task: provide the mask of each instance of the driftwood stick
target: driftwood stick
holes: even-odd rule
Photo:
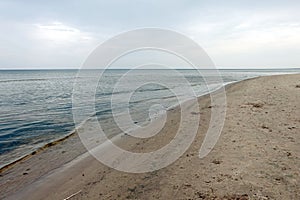
[[[68,200],[81,192],[83,190],[79,190],[79,191],[63,199],[64,200]]]

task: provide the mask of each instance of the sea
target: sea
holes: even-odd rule
[[[154,108],[154,112],[159,112],[159,109],[167,109],[178,104],[178,96],[173,91],[185,90],[178,76],[183,76],[197,96],[200,96],[210,92],[212,87],[208,87],[204,77],[199,75],[198,70],[175,70],[179,73],[172,73],[168,70],[151,69],[137,70],[117,69],[107,70],[101,73],[97,70],[85,70],[78,73],[78,70],[0,70],[0,168],[29,154],[48,143],[52,142],[65,137],[74,131],[75,127],[73,116],[74,105],[72,101],[75,83],[88,88],[97,81],[98,86],[95,91],[95,99],[94,103],[95,113],[99,120],[111,117],[112,109],[117,113],[122,111],[127,106],[135,123],[142,123],[149,120],[149,109]],[[280,69],[264,70],[250,69],[238,70],[228,69],[219,71],[223,85],[255,77],[279,74],[299,73],[300,69]],[[93,103],[83,97],[81,102],[77,102],[76,107],[91,105]],[[122,84],[117,85],[118,82],[125,74],[131,77],[127,80],[123,81]],[[127,105],[120,103],[130,94],[131,97]],[[153,77],[153,81],[144,83],[149,77]],[[112,95],[114,95],[114,108],[112,105]],[[98,75],[102,74],[100,81]],[[163,84],[158,84],[163,80]],[[154,107],[152,105],[162,105]]]

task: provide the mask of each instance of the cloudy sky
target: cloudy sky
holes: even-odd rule
[[[166,28],[180,32],[193,39],[202,46],[218,67],[223,68],[287,68],[300,67],[300,1],[257,0],[247,1],[240,0],[236,1],[219,1],[213,0],[207,1],[185,0],[180,1],[168,0],[155,0],[151,1],[141,0],[93,0],[85,1],[73,0],[29,1],[0,0],[0,69],[25,68],[78,68],[94,48],[102,42],[122,32],[137,28],[150,27]]]

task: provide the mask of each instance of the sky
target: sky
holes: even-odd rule
[[[300,1],[256,0],[249,1],[237,0],[220,1],[212,0],[208,1],[184,0],[180,1],[168,0],[154,0],[150,1],[142,0],[89,0],[85,1],[73,0],[47,1],[29,0],[25,1],[9,0],[0,0],[0,69],[28,69],[32,68],[41,69],[72,68],[79,68],[91,52],[101,43],[120,33],[134,29],[148,27],[165,28],[179,32],[196,41],[207,53],[218,68],[300,68]]]

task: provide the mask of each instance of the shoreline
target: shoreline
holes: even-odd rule
[[[76,133],[76,127],[67,134],[66,135],[59,138],[51,141],[42,145],[42,146],[33,151],[14,160],[13,160],[9,163],[5,164],[2,166],[0,166],[0,173],[1,173],[8,169],[12,167],[19,162],[21,162],[42,151],[65,140],[72,136],[74,136]],[[221,86],[209,92],[204,93],[196,97],[199,98],[208,95],[219,90],[223,87],[225,88],[230,85],[249,80],[254,79],[261,77],[276,76],[286,75],[293,74],[299,74],[299,72],[290,72],[288,73],[280,74],[275,74],[267,75],[252,77],[245,79],[237,81],[227,82],[228,83],[223,83],[223,86]],[[169,107],[167,110],[169,110],[171,109],[179,106],[179,103]],[[82,122],[80,126],[84,123],[90,119],[90,117]],[[298,69],[300,68],[296,68],[294,69]],[[118,135],[113,136],[114,137]]]
[[[9,163],[2,166],[0,166],[0,173],[1,173],[8,169],[12,167],[19,162],[21,162],[42,151],[65,140],[75,135],[76,134],[76,130],[78,127],[77,128],[75,127],[74,129],[64,136],[55,140],[46,143],[40,147],[39,147],[35,150],[27,154],[16,159]],[[245,79],[239,81],[235,81],[224,83],[223,82],[223,86],[221,86],[209,92],[204,93],[196,97],[196,98],[200,98],[204,96],[209,95],[214,92],[215,92],[223,87],[225,88],[226,86],[248,80],[257,78],[263,76],[256,76],[258,77],[253,77]],[[180,106],[180,103],[178,103],[176,104],[171,106],[166,110],[168,111],[177,107]],[[81,123],[79,127],[80,127],[90,119],[91,117],[88,118]],[[116,135],[112,137],[116,137],[118,135]],[[185,103],[186,102],[181,102],[181,103]],[[273,76],[275,75],[271,75],[269,76]],[[95,115],[94,113],[92,116]]]
[[[12,167],[19,162],[23,161],[40,152],[46,149],[63,141],[76,134],[76,128],[75,128],[69,133],[62,137],[44,144],[40,147],[39,147],[35,150],[27,154],[16,159],[9,163],[2,166],[0,166],[0,173]],[[252,77],[250,78],[238,81],[236,81],[225,83],[221,86],[209,92],[207,92],[196,97],[197,98],[199,98],[203,96],[208,95],[218,90],[222,87],[226,87],[226,85],[228,85],[236,83],[254,78],[258,78],[256,77]],[[170,110],[179,106],[179,103],[169,107],[167,110]],[[91,118],[88,118],[81,123],[79,127],[80,127],[90,119]],[[113,136],[114,137],[118,135]],[[183,101],[182,103],[184,103]]]
[[[227,89],[230,93],[228,94],[231,95],[230,97],[232,98],[232,93],[240,92],[242,91],[240,91],[244,84],[252,87],[252,86],[248,84],[253,83],[260,82],[265,79],[271,81],[274,79],[284,79],[284,77],[288,77],[299,76],[299,73],[297,76],[297,74],[295,75],[276,75],[265,77],[257,77],[244,80],[232,83],[225,86],[227,92]],[[255,98],[250,96],[249,98],[251,98],[248,100],[247,100],[249,104],[244,104],[246,105],[241,104],[239,108],[240,109],[250,109],[248,113],[252,113],[252,109],[254,113],[260,111],[261,108],[259,107],[256,108],[254,105],[255,101],[254,100],[250,100],[253,98],[253,99]],[[208,120],[209,112],[206,116],[205,113],[210,109],[207,109],[208,105],[207,107],[209,101],[208,100],[209,94],[207,94],[199,97],[200,101],[203,100],[205,101],[207,105],[204,105],[204,110],[201,112],[204,112],[204,119],[201,120]],[[63,198],[67,197],[67,193],[70,194],[77,192],[74,190],[75,186],[71,186],[73,187],[73,189],[71,188],[68,190],[66,190],[66,193],[61,193],[57,192],[51,196],[55,195],[55,197],[60,197],[58,198],[65,197]],[[32,185],[32,183],[36,182],[37,180],[41,181],[39,183],[43,182],[47,176],[48,175],[43,175],[34,180],[31,184],[28,185],[27,184],[27,189],[31,187]],[[117,171],[107,169],[107,167],[102,167],[99,169],[105,169],[105,171],[109,171],[111,173],[110,176],[121,176],[120,173],[116,172]],[[15,164],[10,168],[3,171],[11,171],[14,167],[18,168],[22,167],[20,162]],[[215,157],[212,162],[219,163],[220,158],[217,157],[219,156],[213,155],[213,157]],[[54,146],[52,145],[51,145],[52,149],[53,147],[55,148],[60,145],[63,145],[60,143],[68,142],[64,140],[66,139],[63,140]],[[262,127],[264,126],[265,128],[260,128],[263,130],[261,131],[270,130],[268,125],[261,125]],[[81,170],[90,167],[83,165],[85,164],[81,162],[82,167],[77,168]],[[223,160],[224,161],[220,161],[221,164],[216,164],[212,166],[215,167],[219,165],[222,165],[227,162]],[[88,176],[88,171],[85,171],[84,173],[86,178],[89,179],[91,179],[92,178]],[[44,150],[42,150],[35,155],[37,155],[42,156],[40,155],[45,154]],[[170,170],[172,171],[172,168],[176,169],[177,164],[172,164],[170,168],[171,168]],[[24,158],[25,162],[29,162],[29,161],[33,156],[29,156],[29,158]],[[108,180],[108,183],[112,183],[113,179],[111,178],[109,179],[105,179],[106,183]],[[128,180],[130,184],[135,183],[134,179],[130,179]],[[174,110],[167,111],[170,112],[175,113],[174,116],[176,113],[177,108],[174,108]],[[2,178],[6,178],[6,174],[2,175],[2,173],[4,172],[0,171]],[[80,174],[80,177],[78,177],[77,175],[73,178],[77,180],[77,179],[82,178]],[[95,166],[96,166],[95,162],[93,161],[93,164],[94,166],[92,171],[95,170]],[[296,131],[297,127],[298,126],[295,126],[296,128],[291,128],[292,131]],[[179,166],[184,166],[184,168],[188,168],[189,167],[184,164],[183,164]],[[261,127],[253,127],[248,130],[254,130],[253,128],[255,128],[256,129]],[[231,132],[225,132],[227,133],[223,133],[221,134],[227,135]],[[135,144],[135,141],[129,141],[129,143]],[[181,181],[176,179],[174,183],[178,182],[179,183]],[[15,192],[12,193],[14,193],[18,191],[20,192],[20,190],[16,188]],[[158,170],[161,171],[166,172],[165,168],[161,170]],[[235,105],[231,105],[230,103],[229,108],[230,108]],[[204,164],[207,160],[207,159],[206,157],[204,160]],[[64,179],[63,181],[64,181],[68,180],[64,178],[67,178],[65,177],[61,179]],[[188,153],[185,155],[192,154],[196,154],[194,153]],[[190,158],[188,157],[193,157],[195,155],[187,157],[188,160]],[[210,194],[206,194],[208,192],[205,192],[205,196],[206,195],[212,195]],[[136,149],[140,148],[138,146],[136,147],[131,147],[133,148],[138,148]],[[218,149],[220,147],[216,148],[216,151],[219,152]],[[190,169],[190,171],[194,171],[196,169]],[[152,182],[156,180],[154,177],[150,176],[153,177],[150,179],[154,178],[155,180],[152,180]],[[183,189],[179,187],[178,191]],[[27,163],[29,164],[34,165],[34,163]],[[68,138],[75,138],[70,136],[69,136]],[[292,152],[292,156],[293,154],[294,156],[295,152]],[[0,191],[0,196],[3,195]],[[269,91],[270,87],[268,90],[268,87],[266,91]],[[89,158],[92,162],[93,159]],[[165,176],[161,175],[160,178]],[[129,191],[130,194],[133,194],[131,193],[133,192]],[[216,194],[213,195],[221,195],[216,193]],[[231,114],[229,111],[229,115],[231,116]],[[77,134],[73,133],[73,136]],[[196,150],[199,150],[197,146]],[[235,158],[236,157],[231,158],[234,160]],[[50,172],[51,175],[51,171],[47,174],[49,175]],[[207,171],[205,172],[209,173],[211,172]],[[164,181],[167,178],[163,178]],[[83,194],[79,194],[80,197]],[[47,148],[48,150],[51,149],[51,148]],[[227,128],[228,130],[228,127],[225,127],[225,129]],[[297,164],[297,159],[295,161]],[[73,172],[69,172],[73,175],[75,175],[71,173]],[[54,180],[50,181],[53,185],[52,181]],[[126,192],[125,190],[125,193],[128,193],[128,191]],[[115,194],[115,192],[111,192],[114,194]],[[300,84],[298,83],[293,83],[296,84]],[[273,86],[276,87],[280,87],[278,86]],[[279,95],[277,94],[272,94],[275,95]],[[297,152],[296,152],[296,156],[297,156]],[[201,163],[200,161],[200,165],[201,167]],[[77,165],[78,164],[76,164],[75,169]],[[138,178],[141,176],[137,176]],[[139,194],[135,194],[133,195],[137,195]],[[94,171],[92,174],[95,173]],[[226,173],[230,174],[229,172]],[[48,193],[50,193],[49,192],[47,189]],[[253,89],[254,91],[256,90],[254,89]],[[269,109],[268,112],[270,112]],[[244,125],[247,126],[247,124]],[[297,141],[296,138],[295,141]],[[279,148],[277,147],[276,147],[277,149]],[[239,167],[237,166],[236,166],[237,168]],[[157,173],[161,174],[159,172]],[[296,192],[295,195],[297,195]],[[237,122],[240,123],[242,122]],[[202,128],[204,127],[199,127]],[[233,128],[232,131],[234,130]],[[274,134],[274,129],[273,132]],[[199,139],[200,140],[201,142],[201,139]],[[20,166],[15,166],[18,165]],[[189,174],[184,174],[187,175]],[[298,175],[293,175],[296,176]],[[119,179],[122,180],[124,179]],[[79,183],[82,184],[84,183]],[[60,191],[62,192],[61,189]],[[260,103],[259,101],[258,103]],[[233,114],[232,116],[234,116]],[[263,117],[262,119],[264,119]],[[292,125],[291,127],[293,127]],[[248,135],[247,137],[249,137]],[[295,137],[297,137],[296,135]],[[235,140],[237,140],[236,138]],[[249,141],[251,141],[250,139]],[[235,144],[234,142],[233,144]],[[219,144],[218,146],[220,146]],[[287,148],[286,146],[285,148]],[[211,157],[210,155],[209,157]],[[65,163],[67,163],[66,161]],[[167,168],[169,168],[168,166]],[[57,167],[56,169],[58,169]],[[68,171],[70,171],[69,169]],[[200,173],[199,171],[198,173]],[[133,177],[135,177],[134,175]],[[193,180],[192,178],[191,180]],[[0,184],[1,186],[1,182]],[[202,187],[204,187],[205,185]],[[39,193],[38,191],[37,193]],[[40,193],[39,195],[41,195]],[[49,196],[48,198],[50,198]],[[295,78],[294,79],[295,81]],[[255,80],[256,79],[258,80]],[[261,88],[260,89],[261,91]],[[170,130],[170,127],[169,128]],[[228,168],[228,165],[227,166]],[[68,182],[69,184],[69,181]],[[193,186],[193,183],[192,184]],[[71,192],[72,191],[74,192]]]
[[[51,141],[48,143],[47,143],[33,151],[9,163],[4,165],[5,166],[0,167],[0,173],[1,173],[8,169],[12,167],[19,162],[21,162],[27,159],[36,154],[41,152],[46,149],[59,143],[66,140],[71,137],[75,135],[76,134],[76,130],[72,130],[70,133],[65,136],[62,137],[56,140]]]

